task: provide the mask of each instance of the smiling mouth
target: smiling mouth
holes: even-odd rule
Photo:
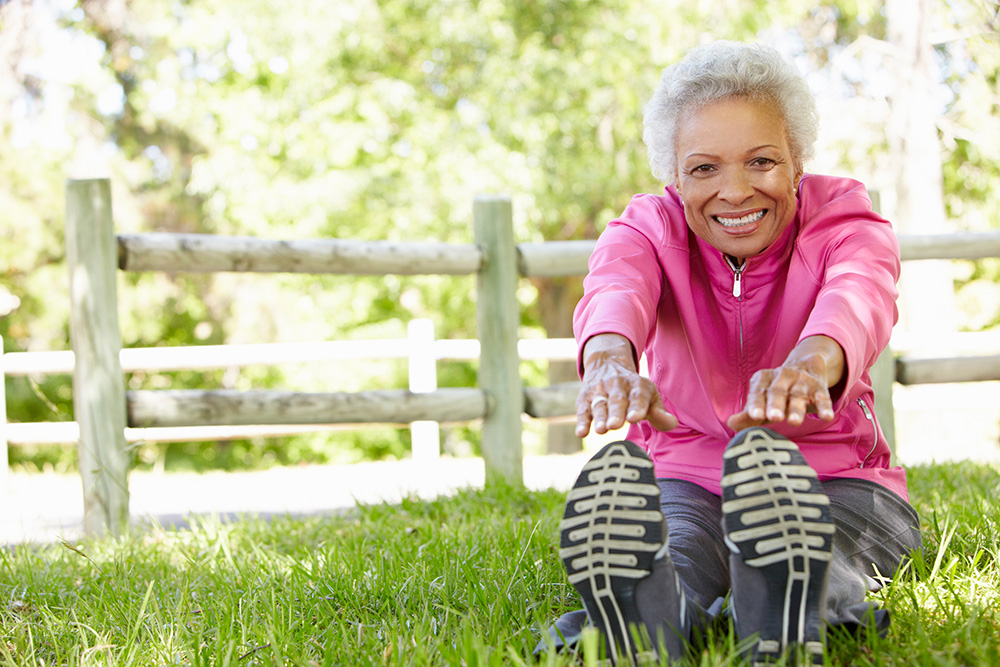
[[[738,218],[730,218],[718,216],[712,216],[715,221],[725,227],[730,228],[740,227],[754,223],[762,219],[767,212],[767,208]]]

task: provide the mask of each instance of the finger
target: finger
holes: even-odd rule
[[[813,401],[818,388],[818,383],[813,379],[807,376],[801,378],[789,389],[787,399],[787,410],[786,418],[789,423],[794,425],[798,425],[802,423],[809,408]]]
[[[812,402],[812,398],[808,395],[804,395],[793,393],[788,396],[787,420],[790,424],[799,425],[803,422],[809,407]]]
[[[759,421],[764,421],[766,418],[766,407],[765,398],[763,395],[749,396],[748,400],[744,411],[749,418]]]
[[[590,433],[593,417],[591,407],[591,401],[594,393],[582,388],[576,399],[576,409],[577,419],[575,432],[576,436],[581,438],[585,437]]]
[[[764,420],[766,416],[767,398],[767,390],[770,386],[776,373],[772,370],[762,370],[757,372],[753,375],[749,384],[747,399],[745,405],[745,411],[750,418],[757,420]]]
[[[669,431],[676,427],[679,423],[678,419],[665,408],[661,397],[655,385],[650,380],[643,380],[638,386],[634,387],[630,393],[630,402],[628,416],[628,421],[633,424],[645,420],[649,422],[653,427],[660,431]]]
[[[758,426],[769,423],[766,419],[758,419],[753,417],[746,409],[731,416],[727,421],[727,426],[732,430],[737,432],[753,426]]]
[[[608,406],[609,402],[607,396],[597,395],[592,398],[589,407],[592,419],[593,429],[597,434],[603,434],[607,432],[607,428]]]
[[[653,427],[659,431],[664,432],[671,430],[677,426],[679,422],[677,418],[669,412],[661,405],[653,405],[647,414],[647,420]]]
[[[800,376],[796,371],[783,367],[773,378],[766,392],[767,400],[766,418],[771,422],[777,422],[784,421],[788,415],[790,394],[799,381]],[[804,391],[800,393],[806,394],[808,392]]]
[[[827,388],[821,388],[814,396],[813,404],[815,405],[819,418],[828,421],[834,418],[834,411],[831,397]]]
[[[629,423],[637,423],[646,418],[653,404],[651,400],[653,392],[639,384],[630,391],[629,396],[628,409],[626,418]]]
[[[615,430],[622,427],[625,423],[630,402],[628,393],[613,389],[608,396],[606,425],[607,431]]]
[[[787,402],[788,397],[787,393],[778,390],[768,391],[766,417],[769,422],[779,422],[784,421],[786,416]]]

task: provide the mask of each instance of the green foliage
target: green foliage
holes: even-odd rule
[[[949,216],[962,230],[983,231],[1000,227],[1000,199],[996,194],[1000,189],[1000,124],[996,113],[1000,106],[1000,54],[998,48],[997,3],[955,2],[949,3],[941,18],[941,23],[956,32],[968,31],[968,37],[947,42],[939,51],[946,82],[952,95],[946,117],[940,128],[945,151],[942,168],[944,181],[945,203]],[[1000,262],[990,258],[967,265],[957,278],[957,303],[965,316],[965,328],[969,330],[989,329],[1000,325],[1000,301],[996,287],[1000,277]]]
[[[123,232],[168,231],[301,238],[471,241],[471,204],[476,193],[499,192],[513,196],[518,241],[593,238],[636,192],[656,191],[641,141],[641,111],[663,68],[694,44],[713,38],[758,39],[777,45],[816,76],[818,93],[877,103],[885,87],[871,72],[886,68],[871,40],[884,39],[886,27],[881,4],[872,0],[730,0],[710,2],[432,0],[341,1],[132,0],[118,3],[7,3],[0,9],[4,46],[12,67],[0,74],[0,99],[12,112],[0,118],[0,225],[8,242],[0,251],[0,329],[6,351],[68,348],[62,205],[65,176],[112,175],[115,224]],[[428,277],[245,276],[221,275],[124,275],[120,282],[121,328],[125,346],[312,341],[400,335],[405,321],[428,316],[443,339],[475,337],[473,279]],[[951,90],[942,124],[946,201],[950,214],[965,229],[991,228],[1000,217],[996,87],[998,71],[994,2],[935,0],[937,18],[947,38],[939,50],[942,82]],[[358,379],[355,389],[404,386],[403,373],[374,363],[365,371],[285,369],[188,375],[138,374],[128,379],[133,387],[253,386],[320,390]],[[884,157],[884,120],[864,106],[831,131],[824,164],[876,182]],[[519,290],[525,335],[564,335],[567,308],[579,297],[579,286],[537,280]],[[407,450],[406,431],[383,430],[288,440],[305,457],[398,456]],[[47,378],[38,387],[55,411],[19,380],[8,382],[8,412],[12,421],[63,418],[71,411],[67,378]],[[972,329],[997,325],[1000,307],[987,297],[999,276],[989,263],[979,265],[959,283]],[[471,384],[472,367],[442,371],[442,385]],[[475,428],[453,429],[456,448],[477,447]],[[271,444],[250,441],[232,446],[244,452],[265,451]],[[528,382],[542,384],[544,369],[530,368]],[[539,291],[556,301],[539,307]]]

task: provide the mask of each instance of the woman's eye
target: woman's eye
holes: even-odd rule
[[[704,164],[706,165],[699,165],[691,169],[692,173],[705,173],[709,172],[713,169],[712,165]]]
[[[759,157],[751,161],[754,166],[767,167],[774,165],[775,161],[769,158],[763,157]]]

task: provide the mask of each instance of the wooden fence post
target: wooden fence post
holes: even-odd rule
[[[896,361],[891,345],[887,345],[871,368],[870,373],[875,400],[874,408],[877,420],[885,436],[894,460],[896,453],[895,430],[895,416],[893,402],[893,385],[896,379]]]
[[[73,379],[74,411],[80,434],[78,448],[84,500],[84,529],[90,536],[108,532],[119,535],[127,525],[129,496],[127,483],[128,461],[125,445],[125,385],[120,363],[121,339],[117,310],[116,278],[117,268],[117,246],[112,222],[110,183],[108,179],[68,180],[66,206],[66,236],[67,260],[70,272],[70,334],[75,363]]]
[[[516,296],[518,273],[517,251],[514,243],[511,200],[506,196],[476,196],[473,210],[475,242],[484,252],[484,264],[477,277],[477,315],[478,333],[481,345],[479,372],[479,385],[489,396],[489,405],[482,429],[482,445],[487,484],[498,477],[517,484],[523,484],[522,419],[524,408],[524,392],[519,370],[519,358],[517,346],[520,317]]]
[[[434,339],[435,335],[433,322],[428,319],[414,319],[409,322],[407,327],[409,347],[408,371],[410,391],[416,393],[436,391],[437,387],[436,358],[434,348]],[[411,453],[414,461],[433,461],[440,458],[440,423],[433,421],[421,420],[410,423],[411,439]]]
[[[875,401],[874,407],[876,418],[886,438],[891,453],[891,457],[894,461],[896,457],[895,426],[895,415],[893,403],[893,390],[896,379],[896,368],[895,357],[891,344],[887,344],[871,368],[870,375]],[[872,210],[881,214],[881,199],[879,190],[870,190],[869,194],[872,204]]]

